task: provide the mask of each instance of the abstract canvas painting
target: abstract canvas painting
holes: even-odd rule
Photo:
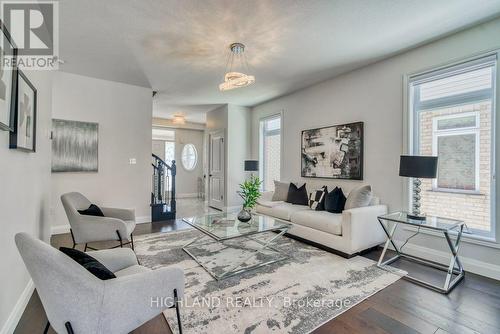
[[[14,132],[10,132],[10,148],[17,149],[29,152],[35,152],[36,136],[36,121],[37,99],[37,90],[22,71],[18,70],[17,87],[17,104],[15,112],[15,122]]]
[[[363,180],[363,122],[344,124],[302,131],[301,140],[301,173],[302,177],[343,179]]]
[[[15,62],[16,58],[16,53],[17,51],[12,44],[10,35],[1,21],[0,22],[0,28],[2,31],[0,38],[3,38],[4,43],[0,43],[0,123],[0,130],[15,131],[14,124],[15,102],[14,104],[15,96],[15,89],[17,76],[14,69],[4,65],[5,62]]]
[[[52,121],[52,172],[98,172],[98,124],[94,123],[54,119]]]

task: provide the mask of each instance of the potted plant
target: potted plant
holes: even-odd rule
[[[237,193],[242,197],[243,201],[243,208],[238,214],[237,219],[243,222],[248,222],[251,218],[251,210],[256,206],[258,198],[261,196],[260,189],[262,182],[258,177],[252,175],[250,178],[243,183],[239,185],[241,190]]]

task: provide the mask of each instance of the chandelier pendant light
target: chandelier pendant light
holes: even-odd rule
[[[244,54],[245,45],[241,43],[232,43],[229,48],[230,50],[226,67],[226,72],[224,76],[224,82],[219,85],[220,91],[225,91],[250,85],[255,82],[255,77],[241,72],[244,71],[248,73],[248,63],[246,58]]]

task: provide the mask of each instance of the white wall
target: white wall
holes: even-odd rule
[[[179,129],[175,129],[175,157],[177,169],[176,182],[176,197],[180,198],[185,197],[196,197],[198,193],[198,178],[203,178],[203,163],[204,149],[203,145],[204,139],[204,132],[199,130]],[[186,170],[182,165],[181,156],[182,150],[186,144],[193,144],[197,151],[197,164],[194,170],[190,171]]]
[[[97,173],[53,173],[51,178],[52,184],[52,205],[54,212],[52,223],[56,231],[65,231],[60,227],[68,224],[60,199],[61,194],[72,191],[81,192],[93,202],[99,205],[115,207],[135,208],[137,219],[150,221],[151,165],[151,157],[152,139],[151,135],[152,113],[152,94],[150,89],[77,75],[59,72],[54,76],[53,95],[53,118],[99,123],[99,169]],[[135,158],[137,162],[134,166],[129,164],[129,158]]]
[[[0,270],[0,332],[12,332],[33,290],[32,284],[28,285],[30,277],[18,252],[14,242],[14,235],[19,232],[26,232],[43,240],[48,241],[50,231],[49,212],[50,190],[50,157],[51,151],[49,135],[51,124],[51,114],[52,96],[51,92],[52,72],[48,71],[25,71],[26,75],[37,90],[37,112],[36,153],[28,153],[9,149],[9,136],[7,131],[0,131],[0,210],[1,214],[0,223],[0,253],[2,257],[2,270]]]
[[[247,176],[244,171],[244,160],[250,159],[251,153],[251,112],[250,108],[228,104],[207,113],[207,136],[211,131],[225,129],[225,205],[226,209],[242,205],[242,198],[235,192],[239,190],[239,185]],[[206,145],[208,145],[208,140],[206,139]]]
[[[240,189],[239,186],[248,176],[244,170],[244,161],[250,159],[251,154],[250,127],[251,124],[250,119],[251,114],[249,108],[229,104],[228,109],[227,154],[227,169],[226,178],[227,182],[226,207],[232,207],[241,205],[243,201],[237,193]]]
[[[278,113],[283,110],[283,159],[281,175],[284,181],[299,180],[308,184],[308,190],[325,184],[332,185],[339,185],[348,190],[362,183],[371,184],[384,203],[389,204],[391,210],[397,210],[405,207],[403,179],[398,176],[399,155],[404,151],[403,114],[403,76],[409,74],[457,60],[485,51],[500,47],[500,18],[405,53],[346,74],[297,92],[254,107],[252,117],[252,153],[254,158],[258,157],[259,119],[264,116]],[[339,124],[356,121],[365,121],[364,181],[333,181],[322,179],[301,179],[300,174],[300,130],[323,126]],[[466,269],[500,278],[500,249],[464,242],[461,251]],[[411,240],[413,244],[407,249],[422,253],[437,260],[444,261],[445,239],[423,234]],[[398,237],[405,238],[410,233],[407,231]],[[500,240],[500,228],[498,228],[496,240]],[[500,145],[497,145],[497,157],[500,156],[499,151]],[[500,184],[496,190],[500,196]],[[500,247],[495,243],[492,247]]]

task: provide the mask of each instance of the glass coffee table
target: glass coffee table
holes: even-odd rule
[[[443,285],[437,285],[423,280],[407,274],[404,278],[415,283],[445,294],[449,293],[465,276],[462,264],[458,256],[459,247],[465,223],[459,220],[432,216],[427,216],[425,220],[416,220],[409,218],[407,212],[395,212],[384,215],[378,216],[379,222],[387,236],[387,240],[379,259],[378,266],[385,269],[389,269],[389,265],[399,259],[404,258],[438,270],[446,272],[446,277]],[[417,233],[422,229],[431,230],[443,234],[450,251],[450,264],[448,266],[416,256],[402,252],[402,247],[398,247],[394,241],[394,235],[399,224],[417,228]],[[385,255],[390,244],[395,251],[396,255],[384,261]],[[450,235],[451,231],[456,233],[456,238],[454,242]]]
[[[287,259],[288,255],[271,246],[290,229],[291,224],[269,216],[254,214],[249,222],[240,222],[236,217],[236,213],[221,213],[195,217],[183,218],[182,220],[201,232],[200,236],[191,241],[182,248],[189,255],[211,275],[218,280],[249,271],[273,263]]]

